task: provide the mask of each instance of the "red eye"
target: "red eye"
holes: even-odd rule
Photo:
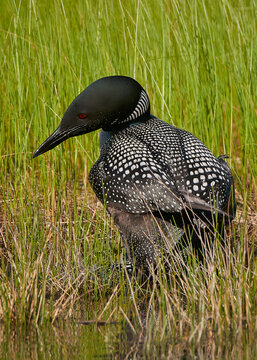
[[[83,113],[82,113],[77,116],[81,119],[87,118],[86,117],[87,115]]]

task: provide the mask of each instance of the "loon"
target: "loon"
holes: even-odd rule
[[[99,79],[91,84],[75,98],[66,111],[59,126],[35,152],[32,157],[36,157],[55,147],[66,139],[101,129],[100,138],[100,157],[90,170],[89,181],[98,199],[106,205],[108,211],[113,217],[127,251],[128,258],[135,263],[136,268],[142,268],[146,271],[161,255],[169,255],[171,250],[180,243],[185,243],[190,239],[195,247],[199,248],[203,232],[213,233],[217,227],[222,234],[224,227],[235,215],[236,207],[234,199],[234,181],[229,167],[224,160],[226,156],[215,157],[211,152],[200,140],[190,133],[169,124],[150,114],[150,103],[147,93],[137,81],[132,78],[124,76],[110,76]]]

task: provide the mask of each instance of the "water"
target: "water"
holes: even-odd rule
[[[140,330],[134,321],[135,333],[126,320],[108,323],[103,322],[98,325],[94,323],[88,323],[86,319],[58,320],[53,325],[49,324],[37,327],[31,326],[26,330],[16,326],[8,329],[4,324],[0,325],[0,359],[90,359],[205,359],[257,359],[257,349],[256,334],[250,333],[247,328],[241,332],[235,329],[224,335],[222,342],[217,335],[217,331],[211,331],[206,334],[199,343],[189,342],[187,337],[177,339],[165,333],[162,340],[153,339],[145,329]],[[93,316],[94,312],[86,312],[87,314]],[[133,322],[133,316],[129,319]]]

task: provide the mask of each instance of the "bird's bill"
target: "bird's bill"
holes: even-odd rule
[[[64,141],[72,136],[74,136],[72,129],[67,129],[66,131],[60,130],[59,126],[39,147],[34,153],[31,158],[35,158],[40,155],[52,149]]]

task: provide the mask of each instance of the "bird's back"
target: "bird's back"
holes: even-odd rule
[[[152,116],[148,121],[118,131],[103,145],[99,159],[90,170],[90,181],[97,196],[103,202],[105,197],[108,206],[127,212],[136,214],[159,211],[167,213],[173,213],[180,212],[187,203],[191,208],[206,210],[216,202],[215,206],[218,210],[226,212],[230,201],[233,179],[229,168],[224,161],[215,157],[201,141],[191,134],[168,124]]]

